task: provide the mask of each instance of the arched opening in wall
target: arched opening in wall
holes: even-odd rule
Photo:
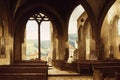
[[[78,33],[77,20],[79,17],[84,11],[83,7],[80,5],[78,5],[74,10],[71,15],[69,21],[68,29],[68,33],[69,47],[69,57],[74,55],[74,51],[77,52],[78,46]]]
[[[48,17],[44,14],[42,13],[37,13],[39,14],[35,14],[31,16],[27,22],[26,26],[25,35],[25,43],[21,46],[25,46],[24,47],[22,50],[22,60],[41,60],[48,61],[48,56],[50,56],[51,38],[51,31],[52,25],[50,24],[52,24]]]
[[[116,0],[107,13],[103,22],[101,30],[101,38],[104,45],[104,53],[103,51],[104,55],[105,58],[110,58],[111,52],[114,57],[115,58],[120,59],[120,53],[119,49],[120,41],[120,34],[119,36],[120,32],[119,33],[120,25],[119,27],[120,23],[120,13],[119,15],[120,11],[120,5],[119,7],[120,3],[120,0]],[[112,48],[114,49],[110,50],[110,46],[114,47]]]
[[[74,10],[72,14],[71,15],[69,23],[69,29],[68,33],[69,39],[69,46],[70,44],[69,51],[69,55],[74,57],[75,59],[80,60],[96,60],[95,45],[95,41],[92,37],[92,30],[91,26],[87,13],[81,5],[78,5]],[[75,45],[77,46],[74,46]]]

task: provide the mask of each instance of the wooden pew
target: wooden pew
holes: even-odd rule
[[[92,65],[93,69],[93,78],[94,78],[98,80],[103,80],[107,78],[110,79],[108,78],[113,79],[115,78],[115,74],[116,72],[120,72],[120,60],[105,60],[105,61],[95,64]]]
[[[20,61],[15,61],[13,65],[38,65],[42,66],[43,65],[47,65],[47,62],[45,61],[33,61],[24,60]]]
[[[119,65],[120,67],[120,60],[99,60],[95,61],[89,60],[84,60],[82,61],[78,61],[77,64],[77,68],[79,73],[82,74],[93,74],[93,66],[97,66],[95,67],[100,66],[112,66],[110,65],[114,66],[118,66]]]
[[[116,72],[115,75],[115,80],[120,80],[120,72]]]
[[[1,65],[0,68],[0,80],[48,80],[48,66],[46,64],[40,63],[36,62],[38,63],[35,62],[35,64],[34,63],[26,62],[23,63],[22,62],[12,65]],[[33,63],[34,65],[32,65]],[[26,63],[28,64],[25,64]]]
[[[64,70],[65,62],[62,60],[52,60],[52,65],[56,68],[62,70]]]
[[[78,73],[82,75],[82,74],[85,75],[89,75],[93,74],[92,67],[93,64],[98,64],[99,62],[100,61],[96,61],[86,60],[79,60],[81,61],[77,61],[77,69]]]
[[[94,77],[98,76],[95,74],[98,74],[99,76],[99,78],[100,76],[102,80],[104,80],[104,78],[115,78],[115,76],[116,72],[120,72],[120,66],[114,66],[110,65],[112,66],[108,65],[109,66],[105,65],[100,65],[102,66],[99,65],[97,66],[93,66],[94,71],[93,69],[94,72],[93,77]],[[99,74],[98,72],[96,73],[96,71],[99,71]]]

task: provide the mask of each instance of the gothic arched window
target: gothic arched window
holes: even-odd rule
[[[45,59],[44,59],[50,51],[49,48],[50,50],[50,25],[51,23],[49,19],[46,15],[42,13],[37,13],[39,14],[35,14],[31,16],[28,20],[27,24],[26,25],[26,54],[24,54],[24,59],[27,60],[47,60]]]

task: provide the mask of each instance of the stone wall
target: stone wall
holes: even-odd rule
[[[11,59],[10,58],[11,54],[12,56],[13,50],[13,37],[11,37],[9,30],[9,22],[8,18],[9,20],[8,16],[9,18],[7,10],[7,4],[2,0],[0,0],[0,36],[1,38],[2,34],[5,39],[5,57],[0,58],[0,62],[1,60],[0,65],[1,65],[5,64],[3,65],[10,64]]]
[[[115,3],[113,5],[108,12],[104,20],[101,31],[101,38],[104,44],[104,52],[105,54],[104,55],[107,59],[109,56],[110,50],[109,49],[112,44],[113,48],[114,57],[120,59],[120,53],[119,49],[120,39],[120,35],[118,35],[118,20],[120,15],[118,13],[119,10],[117,9],[118,5],[119,4]]]

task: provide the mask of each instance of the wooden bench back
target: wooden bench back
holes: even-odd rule
[[[0,80],[48,80],[48,65],[47,67],[46,63],[42,63],[36,62],[37,63],[31,62],[33,63],[27,62],[23,62],[25,63],[19,62],[21,63],[17,63],[13,65],[1,65],[0,68]]]

